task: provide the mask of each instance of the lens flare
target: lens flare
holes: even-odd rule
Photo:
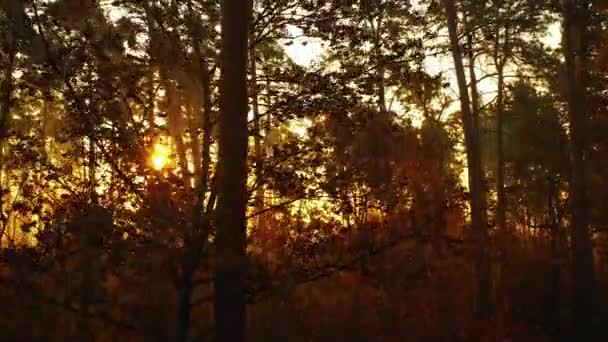
[[[160,143],[156,143],[153,148],[152,156],[151,157],[152,165],[155,170],[162,170],[168,165],[170,152],[168,147],[165,145]]]

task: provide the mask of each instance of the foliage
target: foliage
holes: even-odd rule
[[[503,139],[505,207],[510,236],[506,247],[490,219],[486,247],[469,229],[471,192],[466,178],[465,129],[458,113],[446,33],[445,1],[363,1],[255,0],[248,41],[249,149],[247,153],[247,206],[246,219],[247,283],[248,336],[253,340],[448,340],[452,341],[553,340],[569,334],[571,267],[569,236],[573,228],[571,183],[574,167],[568,149],[573,141],[567,104],[568,74],[560,53],[541,42],[555,24],[560,9],[555,2],[510,0],[496,1],[457,1],[459,40],[471,98],[475,98],[482,160],[482,192],[489,195],[487,213],[494,214],[498,133]],[[221,61],[221,0],[135,1],[17,0],[0,3],[0,299],[6,314],[0,318],[0,329],[8,340],[193,340],[213,338],[214,272],[224,266],[216,239],[221,228],[215,200],[226,196],[220,182],[219,121],[226,117],[219,100],[231,97],[230,90],[220,91],[221,71],[231,67]],[[606,47],[605,7],[588,5],[585,83],[587,188],[590,235],[594,241],[598,290],[607,287],[605,241],[608,218],[604,209],[608,171]],[[475,317],[473,307],[479,295],[477,260],[481,249],[487,249],[494,305],[491,317]],[[314,45],[323,50],[320,59],[306,66],[296,64],[287,47],[303,41],[302,53]],[[608,304],[599,296],[593,316],[599,328]],[[504,77],[504,100],[500,105],[494,95],[500,69]],[[501,132],[495,130],[499,108],[503,111]],[[153,163],[154,153],[161,153],[162,163]]]

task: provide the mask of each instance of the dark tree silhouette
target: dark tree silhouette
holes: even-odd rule
[[[247,119],[248,108],[247,69],[249,27],[252,9],[250,0],[225,0],[222,4],[222,38],[220,94],[220,128],[218,178],[218,194],[216,220],[217,224],[216,244],[217,252],[216,266],[214,273],[216,337],[218,341],[245,341],[245,287],[247,262],[246,255],[246,221],[247,191],[246,187],[248,138]]]

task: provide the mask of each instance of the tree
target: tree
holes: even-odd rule
[[[475,236],[476,250],[476,262],[478,282],[478,297],[476,301],[476,309],[479,317],[484,317],[490,310],[491,303],[490,292],[490,268],[488,250],[488,233],[486,207],[486,198],[483,180],[482,166],[479,139],[477,110],[470,100],[463,62],[462,49],[459,39],[458,26],[458,14],[456,5],[454,0],[443,0],[447,17],[447,24],[449,32],[450,46],[455,67],[460,97],[461,117],[464,130],[470,192],[471,222],[473,232]],[[473,96],[477,97],[475,89],[471,89]],[[471,85],[475,84],[476,80],[471,80]],[[471,59],[468,63],[475,63]]]
[[[344,80],[348,80],[364,94],[370,97],[369,101],[373,103],[378,112],[388,112],[394,99],[390,100],[391,94],[408,87],[409,79],[408,73],[414,63],[420,63],[424,56],[422,52],[422,40],[409,30],[415,28],[420,19],[420,15],[413,7],[410,1],[360,1],[322,1],[315,4],[309,2],[303,7],[313,13],[321,20],[305,21],[301,25],[306,33],[311,36],[320,37],[329,42],[329,61],[337,64]]]
[[[399,340],[406,336],[415,340],[544,340],[534,334],[561,336],[572,283],[564,280],[568,237],[580,215],[567,215],[567,206],[577,200],[568,153],[582,132],[587,229],[597,260],[597,289],[604,285],[608,217],[602,205],[608,198],[608,141],[605,8],[601,1],[571,1],[579,12],[573,14],[558,7],[559,1],[503,0],[265,0],[245,1],[189,0],[150,1],[0,0],[0,237],[0,301],[4,304],[0,324],[4,337],[11,340],[110,340],[153,339],[184,341],[204,339],[232,340]],[[562,13],[577,20],[566,21],[577,33],[559,49],[542,43]],[[312,64],[298,65],[294,54],[316,50],[320,42],[324,55]],[[509,227],[508,257],[501,258],[500,234]],[[568,119],[569,108],[585,117],[583,128]],[[500,307],[492,317],[490,277]],[[589,255],[576,254],[576,281],[580,280],[580,262]],[[574,298],[579,313],[588,305]],[[456,93],[447,81],[456,75]],[[589,296],[595,305],[602,303],[599,296]],[[572,253],[587,252],[573,244]]]
[[[10,20],[5,13],[0,13],[0,24],[2,28],[3,34],[0,38],[1,43],[3,47],[4,54],[0,55],[3,67],[3,79],[0,85],[0,92],[1,96],[0,107],[0,175],[4,170],[4,141],[7,135],[9,119],[11,112],[11,103],[13,99],[13,90],[14,86],[13,75],[15,68],[17,49],[17,42],[13,34],[12,26],[8,25]],[[3,199],[4,193],[3,183],[0,180],[0,247],[2,246],[2,242],[8,221],[4,214],[4,203]]]
[[[533,312],[529,314],[542,316],[553,333],[559,334],[561,329],[559,310],[562,292],[562,276],[567,251],[565,222],[566,216],[566,200],[559,194],[567,191],[566,182],[569,174],[566,131],[564,127],[564,117],[559,108],[558,95],[550,92],[541,93],[525,80],[520,80],[509,87],[508,96],[505,100],[505,109],[503,127],[505,140],[504,159],[509,167],[505,169],[505,184],[509,191],[510,198],[514,200],[507,209],[512,212],[510,225],[528,227],[531,221],[550,237],[550,256],[552,262],[548,267],[549,272],[547,300],[538,306],[539,312]],[[511,239],[511,257],[517,257],[517,245],[524,247],[518,250],[529,250],[529,247],[520,234],[512,234]],[[503,282],[507,285],[513,282],[514,276],[519,270],[516,262],[510,261],[511,266],[505,269]],[[517,214],[517,208],[526,207],[527,219]],[[505,293],[507,302],[512,301],[513,296]]]
[[[563,21],[563,50],[565,61],[568,113],[570,128],[570,153],[572,172],[570,187],[572,222],[573,291],[573,320],[575,335],[579,340],[590,339],[593,333],[591,327],[593,316],[595,282],[594,277],[594,264],[588,213],[586,152],[587,148],[586,134],[587,130],[587,110],[586,89],[588,53],[588,33],[590,1],[564,0],[562,9]]]
[[[214,273],[216,337],[218,341],[245,341],[245,287],[247,259],[246,254],[246,221],[247,191],[246,187],[248,138],[247,119],[248,108],[247,69],[249,28],[252,9],[250,0],[225,0],[222,4],[222,41],[221,58],[220,109],[219,174],[218,196],[216,217],[217,231],[216,238],[217,262]]]

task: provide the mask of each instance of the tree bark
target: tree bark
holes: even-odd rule
[[[588,225],[585,154],[586,146],[586,110],[585,88],[586,48],[585,44],[587,27],[586,8],[586,1],[563,0],[563,44],[567,81],[567,92],[568,114],[570,126],[570,153],[572,168],[572,175],[570,186],[572,225],[573,290],[573,321],[575,337],[579,340],[589,340],[591,336],[591,326],[593,315],[593,306],[595,285],[594,266],[591,237]]]
[[[503,238],[502,245],[506,243],[505,239],[508,238],[509,233],[506,226],[506,202],[504,185],[505,171],[504,148],[504,134],[503,130],[504,120],[504,93],[505,89],[504,74],[504,69],[507,61],[506,48],[509,39],[508,28],[505,28],[504,43],[500,44],[500,27],[497,27],[496,36],[494,62],[496,66],[498,75],[497,86],[496,121],[496,151],[497,155],[496,176],[497,207],[496,210],[496,220],[499,233]]]
[[[203,106],[203,122],[202,126],[203,132],[202,153],[201,162],[202,163],[201,170],[201,179],[199,183],[201,202],[201,208],[202,206],[202,201],[209,186],[209,178],[211,155],[210,157],[211,137],[213,125],[211,118],[213,114],[211,92],[211,78],[208,65],[203,59],[201,63]]]
[[[189,340],[191,320],[191,301],[193,292],[195,288],[194,279],[194,274],[199,267],[206,249],[210,227],[209,215],[213,207],[204,209],[204,199],[208,189],[208,183],[210,163],[210,151],[212,126],[211,119],[212,111],[210,77],[209,67],[201,50],[200,41],[201,34],[195,25],[194,14],[191,1],[188,1],[189,28],[196,60],[195,65],[198,69],[200,79],[197,88],[202,98],[202,112],[201,107],[201,102],[197,97],[192,103],[192,112],[194,117],[190,118],[190,127],[192,139],[192,151],[195,168],[195,175],[194,184],[196,195],[192,209],[192,232],[187,237],[188,253],[182,258],[181,273],[177,286],[179,290],[177,341],[184,342]],[[199,150],[199,140],[195,139],[199,120],[202,120],[203,140]]]
[[[164,76],[164,83],[167,99],[167,108],[168,112],[167,119],[168,117],[167,124],[171,138],[177,154],[177,159],[182,178],[185,182],[189,183],[190,178],[190,172],[188,169],[188,159],[184,142],[184,118],[182,117],[181,106],[178,92],[173,81],[168,78],[166,71],[161,71]]]
[[[259,93],[259,89],[257,81],[257,71],[256,54],[255,49],[252,49],[250,54],[251,92],[253,116],[253,130],[255,157],[255,174],[256,184],[254,204],[255,212],[262,212],[264,205],[264,194],[263,171],[264,156],[261,132],[260,114],[258,101]],[[262,215],[258,215],[256,218],[257,222],[255,227],[259,229],[262,222]]]
[[[155,112],[155,85],[155,76],[156,70],[155,63],[157,63],[156,56],[157,50],[158,48],[156,28],[154,22],[152,11],[148,3],[145,0],[142,4],[145,14],[145,21],[147,25],[149,39],[148,52],[150,61],[148,66],[147,95],[147,103],[145,107],[145,118],[148,122],[149,127],[151,132],[154,126]]]
[[[374,57],[377,64],[376,69],[377,73],[378,101],[379,110],[383,113],[387,113],[386,98],[385,69],[384,60],[384,56],[382,50],[382,46],[380,34],[380,28],[382,17],[378,18],[378,25],[374,28],[373,22],[370,20],[370,24],[374,32],[375,39],[374,46]]]
[[[465,20],[464,28],[466,32],[467,42],[467,46],[466,53],[468,61],[469,82],[471,101],[471,112],[474,132],[479,132],[479,114],[480,106],[479,91],[477,87],[477,79],[475,69],[475,61],[476,61],[473,49],[474,49],[473,38],[473,33],[469,31],[469,25],[466,18],[466,12],[464,22]]]
[[[200,101],[197,98],[188,105],[188,129],[190,136],[190,146],[193,165],[193,176],[192,174],[193,182],[193,189],[198,189],[202,171],[202,164],[201,145],[198,132],[201,128],[201,124],[202,114]]]
[[[487,248],[488,240],[488,234],[485,201],[485,192],[483,186],[481,156],[475,114],[470,100],[460,44],[458,37],[457,11],[454,0],[443,0],[446,11],[451,50],[455,66],[460,97],[461,117],[465,136],[468,176],[470,192],[471,222],[476,244],[476,252],[475,259],[477,274],[478,295],[475,302],[475,310],[479,318],[484,317],[491,311],[490,271]]]
[[[248,112],[247,69],[249,28],[252,9],[250,0],[223,0],[222,5],[222,17],[221,21],[222,33],[220,95],[219,183],[218,200],[216,212],[217,231],[216,237],[217,262],[215,267],[214,288],[214,310],[216,333],[216,340],[222,342],[232,342],[245,341],[246,309],[245,292],[246,270],[246,252],[247,158],[248,140],[247,117]]]
[[[0,141],[7,135],[8,127],[7,127],[12,98],[13,88],[13,75],[16,53],[16,45],[14,40],[10,34],[8,34],[9,40],[9,49],[7,52],[8,62],[4,71],[3,81],[1,85],[2,99],[0,110]]]
[[[204,198],[209,187],[210,151],[211,143],[212,123],[211,118],[213,114],[212,104],[211,83],[211,72],[200,45],[201,33],[195,23],[195,18],[192,6],[192,1],[188,1],[189,21],[189,28],[194,52],[197,62],[200,75],[200,87],[202,99],[202,114],[197,106],[196,112],[202,120],[203,142],[202,140],[201,153],[200,178],[196,181],[198,190],[197,197],[197,202],[194,209],[199,212],[198,216],[202,215]],[[200,101],[194,101],[198,104]]]
[[[13,90],[13,75],[16,53],[17,52],[16,43],[11,34],[8,34],[9,44],[9,51],[7,51],[8,58],[8,62],[4,72],[4,81],[0,85],[2,100],[0,110],[0,249],[2,246],[2,242],[6,228],[8,223],[3,210],[4,203],[3,198],[3,190],[1,178],[4,173],[4,163],[5,155],[3,146],[4,142],[4,138],[8,135],[8,120],[10,113]]]
[[[85,102],[84,107],[84,113],[82,113],[85,117],[85,124],[88,141],[87,162],[88,172],[89,192],[91,203],[95,204],[98,202],[97,185],[97,173],[96,175],[97,157],[95,144],[97,137],[97,123],[96,112],[91,108],[91,104]],[[88,85],[92,84],[92,75],[89,73],[87,76]],[[91,97],[90,91],[87,95]],[[76,94],[72,94],[73,96],[77,96]]]
[[[505,312],[508,305],[508,299],[505,292],[507,286],[505,272],[508,260],[509,260],[507,248],[509,248],[511,239],[511,232],[507,229],[506,216],[505,175],[504,140],[504,134],[503,130],[504,122],[504,96],[505,92],[504,71],[508,59],[509,27],[505,24],[503,42],[501,42],[501,29],[503,28],[498,19],[500,15],[500,6],[497,6],[496,11],[497,24],[496,25],[493,61],[495,65],[497,74],[497,82],[496,123],[496,191],[497,196],[496,207],[496,222],[498,233],[498,246],[500,257],[498,264],[499,270],[496,282],[496,298],[501,312]]]
[[[551,254],[552,258],[551,271],[551,286],[550,291],[548,312],[553,332],[556,336],[560,333],[560,301],[561,261],[559,247],[559,222],[557,212],[557,207],[559,199],[557,186],[557,182],[553,177],[549,177],[548,182],[547,211],[547,222],[550,228],[551,238]]]

